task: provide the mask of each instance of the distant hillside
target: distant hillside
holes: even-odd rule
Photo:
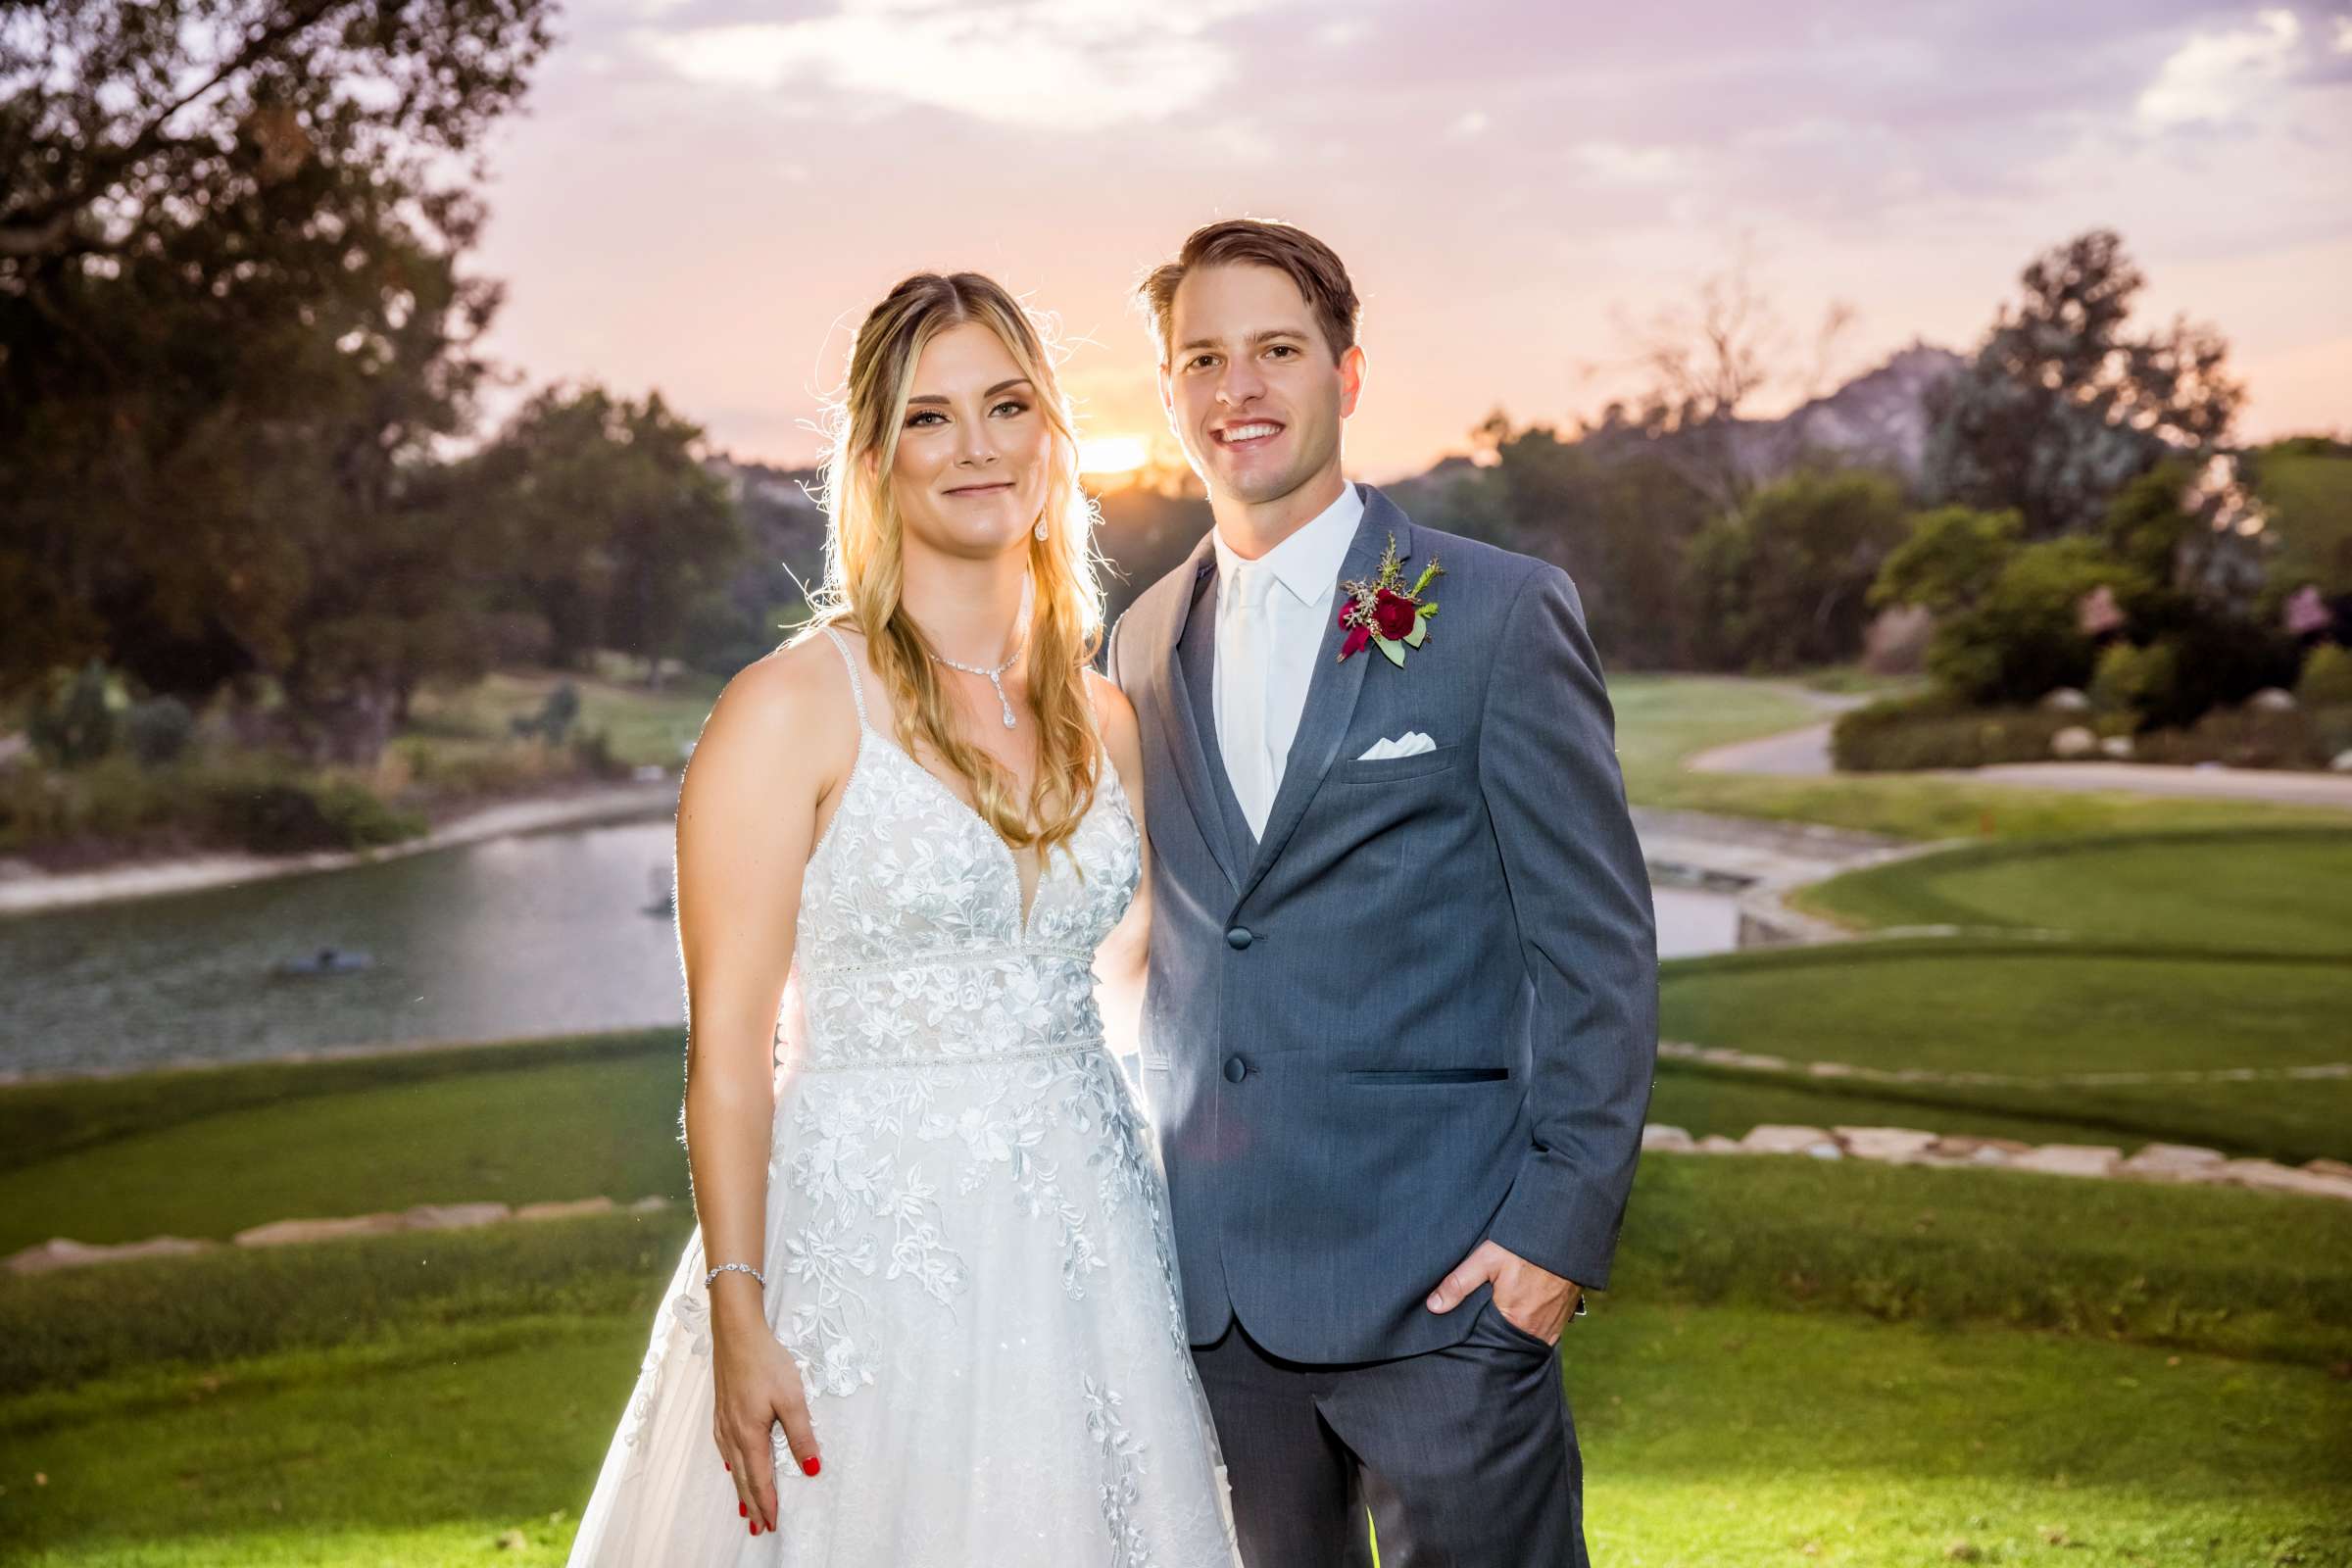
[[[1962,355],[1917,341],[1878,367],[1775,420],[1741,421],[1740,449],[1760,476],[1770,474],[1805,453],[1832,454],[1849,464],[1886,468],[1915,480],[1920,472],[1929,431],[1928,400],[1931,393],[1968,364]]]

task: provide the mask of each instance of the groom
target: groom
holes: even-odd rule
[[[1655,1054],[1655,953],[1651,901],[1613,749],[1613,715],[1572,580],[1554,565],[1415,524],[1378,490],[1342,479],[1342,427],[1363,390],[1357,296],[1330,248],[1291,225],[1235,220],[1203,226],[1145,281],[1167,416],[1212,500],[1215,526],[1184,564],[1145,592],[1113,630],[1107,662],[1140,716],[1153,863],[1141,1060],[1168,1173],[1190,1336],[1230,1471],[1242,1546],[1251,1568],[1369,1564],[1368,1510],[1385,1568],[1584,1566],[1581,1465],[1555,1348],[1585,1290],[1604,1286],[1640,1148]]]

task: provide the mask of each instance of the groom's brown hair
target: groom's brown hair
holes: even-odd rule
[[[1272,267],[1288,275],[1313,312],[1335,361],[1355,343],[1361,306],[1344,264],[1330,247],[1298,227],[1280,221],[1235,219],[1204,224],[1187,237],[1175,260],[1155,268],[1138,289],[1149,311],[1163,365],[1171,358],[1170,327],[1174,297],[1185,276],[1197,267],[1243,264]]]

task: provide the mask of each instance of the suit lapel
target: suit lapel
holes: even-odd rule
[[[1343,663],[1337,658],[1345,635],[1337,624],[1338,599],[1335,591],[1331,614],[1325,619],[1299,722],[1285,763],[1284,773],[1254,857],[1239,882],[1238,898],[1246,899],[1274,863],[1335,760],[1337,749],[1352,718],[1367,667],[1380,658],[1369,646]],[[1334,582],[1372,578],[1392,534],[1399,561],[1410,560],[1414,547],[1412,524],[1402,512],[1377,489],[1366,484],[1364,514]]]
[[[1213,657],[1213,617],[1196,609],[1203,599],[1203,582],[1214,573],[1213,531],[1204,535],[1188,560],[1174,595],[1169,627],[1164,634],[1159,713],[1179,782],[1193,815],[1228,882],[1239,884],[1243,861],[1231,821],[1219,797],[1231,791],[1219,788],[1222,762],[1211,759],[1195,694],[1209,691]],[[1186,664],[1197,662],[1198,684]]]

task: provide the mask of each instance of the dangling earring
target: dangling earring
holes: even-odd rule
[[[1042,513],[1033,530],[1035,539],[1041,542],[1047,541],[1049,534],[1047,522]]]

